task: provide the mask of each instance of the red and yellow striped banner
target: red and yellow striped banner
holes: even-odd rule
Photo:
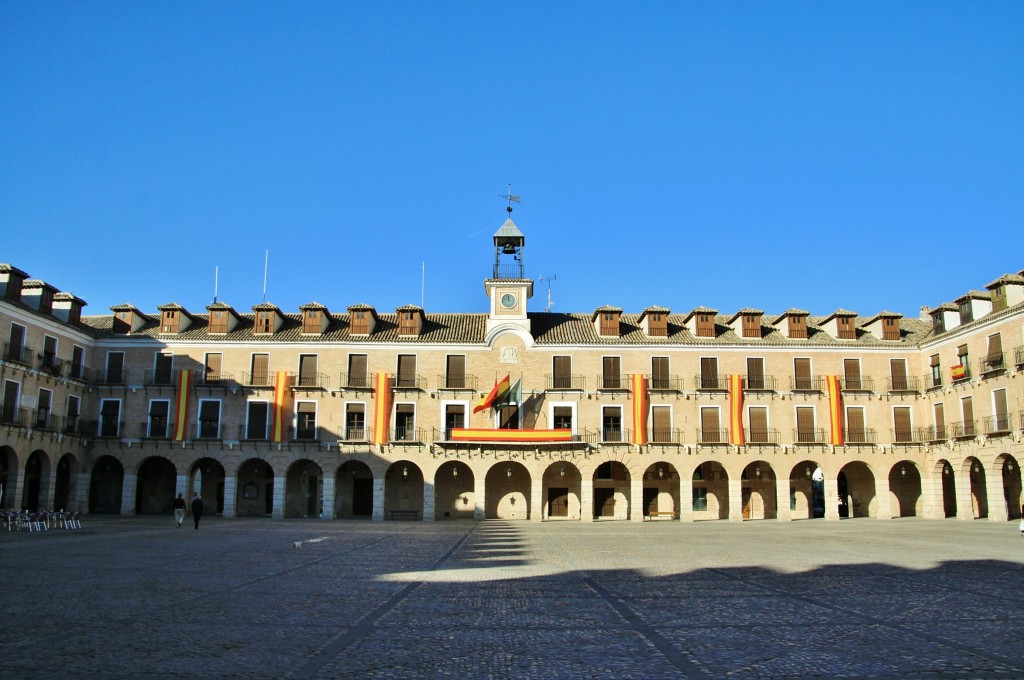
[[[573,435],[571,429],[542,429],[526,430],[504,429],[466,428],[453,428],[450,434],[450,441],[520,442],[549,442],[572,441]]]
[[[633,405],[633,443],[643,445],[647,443],[646,422],[647,418],[648,404],[646,385],[646,380],[644,374],[632,374],[632,381]]]
[[[273,401],[271,408],[271,442],[279,443],[285,440],[285,433],[287,425],[286,418],[286,407],[290,393],[289,377],[286,371],[278,371],[275,375]]]
[[[745,441],[743,426],[743,376],[738,374],[729,375],[730,420],[730,443],[733,445],[744,445]]]
[[[962,379],[966,377],[966,370],[965,365],[959,364],[951,367],[951,377],[954,381]]]
[[[183,441],[187,438],[188,424],[189,395],[191,391],[192,381],[192,373],[188,370],[178,370],[179,376],[177,392],[175,397],[174,408],[175,425],[174,426],[174,441]]]
[[[842,403],[840,387],[840,377],[834,375],[826,376],[826,380],[829,403],[829,409],[831,433],[831,445],[842,445],[844,441],[843,424]]]
[[[391,398],[392,394],[388,372],[377,372],[375,379],[375,400],[373,444],[385,444],[388,440],[388,431],[391,409]]]

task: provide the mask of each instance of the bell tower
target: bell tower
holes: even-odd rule
[[[507,209],[509,216],[493,237],[495,258],[491,277],[485,280],[485,289],[490,301],[490,310],[486,327],[488,333],[497,326],[511,325],[520,327],[529,332],[530,324],[527,314],[527,300],[533,296],[533,280],[525,277],[523,260],[525,245],[525,236],[511,219],[511,204]]]

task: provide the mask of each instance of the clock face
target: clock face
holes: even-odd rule
[[[515,295],[510,293],[506,293],[501,296],[501,305],[506,308],[510,309],[515,307],[517,301]]]

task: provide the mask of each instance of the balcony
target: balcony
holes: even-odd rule
[[[649,428],[647,431],[647,440],[649,444],[659,444],[680,445],[684,440],[682,430],[669,428],[659,428]]]
[[[720,428],[708,429],[699,428],[697,431],[697,440],[700,444],[709,445],[725,445],[730,444],[730,434],[728,428]]]
[[[796,392],[824,392],[824,378],[820,376],[790,376],[790,390]]]
[[[118,438],[125,429],[125,422],[104,418],[99,421],[97,438]]]
[[[943,425],[939,425],[937,426],[930,426],[919,428],[920,434],[920,440],[923,442],[935,442],[944,441],[949,438],[949,430]]]
[[[40,430],[60,432],[62,419],[60,416],[55,415],[50,411],[46,409],[41,410],[37,409],[33,414],[31,419],[32,427]]]
[[[138,431],[140,439],[170,439],[174,431],[174,426],[165,419],[153,417],[150,421],[139,423]]]
[[[0,425],[23,427],[27,427],[31,419],[32,415],[30,409],[10,407],[5,404],[0,405]]]
[[[201,440],[217,440],[221,439],[221,426],[219,420],[205,420],[201,419],[196,425],[195,432],[196,439]]]
[[[389,377],[390,388],[397,390],[423,390],[426,386],[426,382],[424,378],[418,374],[404,375],[400,375]]]
[[[926,428],[906,429],[893,429],[889,431],[890,437],[890,441],[894,444],[919,444],[929,440],[926,439],[927,433]]]
[[[346,442],[358,443],[368,442],[373,439],[373,429],[361,425],[359,426],[347,426],[340,440]]]
[[[291,385],[293,389],[313,390],[320,389],[328,389],[330,386],[330,379],[328,375],[320,372],[302,373],[289,372],[289,376],[293,379]]]
[[[793,443],[798,444],[830,444],[830,439],[828,432],[822,428],[797,428],[793,430]]]
[[[584,391],[586,384],[585,377],[581,375],[545,375],[545,387],[546,391]]]
[[[874,382],[872,377],[860,377],[858,378],[840,378],[840,389],[844,392],[874,392]]]
[[[173,386],[176,384],[175,373],[169,369],[149,369],[144,371],[144,386]]]
[[[743,375],[743,389],[747,391],[768,391],[773,392],[777,391],[777,380],[774,376],[758,375]]]
[[[986,417],[983,420],[984,433],[991,436],[1002,435],[1008,435],[1012,429],[1012,418],[1010,413],[1004,413]]]
[[[596,377],[596,383],[599,391],[629,391],[631,388],[631,376],[618,374],[601,374]]]
[[[872,429],[850,429],[845,431],[844,442],[848,445],[872,445],[876,443],[877,439],[877,432]]]
[[[627,444],[632,442],[633,437],[633,433],[631,429],[618,427],[603,427],[600,432],[600,443],[605,444]]]
[[[979,374],[984,375],[1006,370],[1005,356],[1002,352],[990,354],[979,360]]]
[[[251,441],[256,442],[269,440],[269,427],[256,422],[251,422],[248,426],[241,424],[238,425],[238,434],[237,436],[239,440]]]
[[[372,390],[374,387],[372,379],[365,373],[341,373],[339,377],[339,384],[341,389],[362,390]]]
[[[38,357],[40,370],[55,376],[59,377],[64,373],[67,362],[59,358],[52,354],[40,354]]]
[[[920,380],[915,376],[906,376],[908,377],[896,378],[891,377],[887,379],[887,388],[889,393],[920,393]]]
[[[321,437],[320,427],[314,425],[308,425],[291,428],[290,429],[293,441],[301,442],[312,441],[320,441]]]
[[[1014,348],[1014,364],[1018,367],[1024,367],[1024,345]]]
[[[443,375],[439,374],[437,377],[438,390],[447,391],[459,391],[464,390],[473,391],[477,389],[478,380],[476,376],[468,375]]]
[[[26,366],[31,366],[34,353],[31,349],[21,344],[5,343],[5,347],[3,356],[6,361],[19,364]]]
[[[128,384],[128,369],[120,368],[122,369],[112,369],[102,370],[98,369],[94,371],[93,380],[97,385],[104,386],[123,386]]]
[[[932,374],[926,375],[922,378],[922,382],[925,386],[926,391],[929,391],[941,388],[943,384],[942,382],[941,371],[936,374]]]
[[[776,429],[771,428],[763,429],[756,429],[744,428],[745,441],[747,445],[778,445],[782,442],[780,432]]]
[[[960,439],[973,438],[977,436],[976,420],[966,420],[964,421],[956,422],[949,424],[948,432],[953,439]]]
[[[699,374],[694,377],[694,382],[695,386],[698,391],[728,391],[729,387],[728,375],[703,375]]]
[[[64,418],[63,429],[64,434],[68,435],[83,436],[91,436],[96,432],[97,424],[95,421],[87,421],[83,420],[77,415],[69,415]]]
[[[682,378],[677,376],[654,376],[649,374],[644,376],[647,382],[647,388],[649,391],[670,392],[682,392],[684,388],[684,382]]]
[[[424,443],[426,439],[425,432],[422,428],[408,427],[400,427],[402,426],[389,429],[389,442]]]
[[[273,375],[268,371],[242,371],[242,385],[248,387],[253,387],[268,388],[273,387]]]

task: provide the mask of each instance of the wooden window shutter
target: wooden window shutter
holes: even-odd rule
[[[652,381],[651,388],[656,389],[668,389],[670,386],[670,374],[669,376],[670,365],[668,357],[652,357]]]
[[[216,381],[221,379],[222,365],[222,359],[223,355],[219,353],[208,353],[205,358],[205,381]]]
[[[701,441],[711,443],[720,443],[724,441],[723,435],[720,431],[720,414],[718,408],[708,407],[702,407],[700,410],[701,426],[702,434]]]
[[[933,413],[935,429],[934,437],[937,439],[946,439],[944,416],[944,404],[938,403],[933,405]]]
[[[567,389],[572,387],[571,382],[571,357],[567,356],[555,356],[553,359],[553,387],[556,389]]]
[[[997,333],[988,337],[988,355],[987,355],[989,363],[992,364],[1000,361],[1002,355],[1001,334]]]
[[[860,361],[856,359],[844,359],[844,369],[846,384],[846,388],[852,390],[858,390],[862,389],[862,385],[860,365]]]
[[[602,386],[606,389],[620,389],[622,386],[620,372],[620,357],[602,357]]]
[[[671,409],[667,406],[654,406],[651,410],[652,441],[659,442],[667,442],[671,441]]]
[[[747,377],[746,387],[750,389],[765,389],[764,368],[764,359],[759,357],[750,357],[746,359]]]
[[[809,358],[794,358],[795,388],[798,389],[808,390],[812,388],[811,361]]]
[[[890,359],[890,367],[892,384],[893,390],[908,390],[907,364],[905,359]]]
[[[911,431],[911,413],[909,407],[895,407],[893,412],[895,435],[895,441],[900,442],[907,442],[912,440]]]
[[[847,427],[846,434],[848,441],[856,443],[865,443],[866,439],[864,411],[863,407],[847,407],[846,413]]]
[[[934,354],[936,355],[931,355],[930,360],[930,367],[936,367],[940,366],[940,359],[938,354]]]
[[[251,384],[256,385],[270,385],[269,364],[269,354],[261,354],[252,354],[251,365]]]
[[[717,357],[703,357],[700,359],[701,373],[701,387],[705,389],[717,389],[719,386]]]
[[[350,354],[348,364],[348,385],[352,387],[367,387],[367,355],[363,354]]]
[[[768,432],[768,419],[767,406],[749,407],[748,414],[750,435],[749,440],[754,443],[766,443],[769,441]]]
[[[416,387],[416,355],[399,355],[398,360],[398,386],[403,387]]]
[[[965,397],[961,399],[962,411],[962,415],[964,422],[974,420],[972,397]]]
[[[811,407],[797,407],[796,411],[797,421],[797,440],[801,442],[813,442],[815,438],[815,426],[814,409]]]
[[[446,385],[450,388],[465,388],[465,355],[448,355],[446,364]]]
[[[299,385],[309,387],[318,385],[318,355],[300,355],[299,362]]]
[[[247,432],[247,439],[267,439],[267,427],[269,411],[269,406],[268,402],[248,402],[248,409]]]

